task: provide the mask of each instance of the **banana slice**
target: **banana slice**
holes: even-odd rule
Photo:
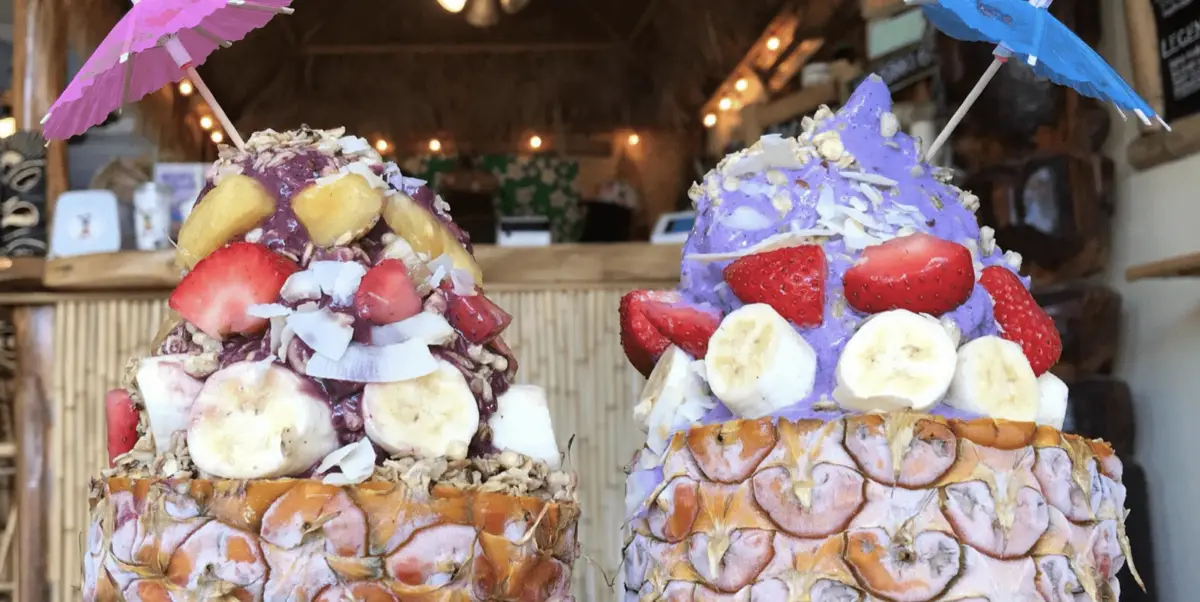
[[[365,431],[369,438],[390,453],[413,452],[426,457],[463,456],[479,425],[480,417],[476,400],[465,378],[455,366],[444,360],[438,360],[436,370],[427,375],[405,381],[367,384],[363,392],[362,407]]]
[[[886,412],[909,408],[920,411],[933,407],[944,397],[954,376],[956,365],[956,344],[940,321],[905,310],[893,310],[877,314],[861,325],[842,350],[835,373],[837,385],[831,395],[843,409],[859,412]]]
[[[1069,388],[1061,379],[1050,372],[1046,372],[1037,378],[1039,397],[1038,409],[1035,421],[1039,424],[1047,425],[1061,430],[1063,425],[1068,408]]]
[[[812,348],[792,327],[789,322],[767,304],[750,304],[728,314],[710,339],[704,363],[706,374],[713,394],[737,416],[745,418],[762,417],[801,400],[813,390],[818,358]]]
[[[148,415],[150,429],[158,452],[162,453],[170,449],[172,434],[186,430],[190,408],[205,384],[188,374],[184,368],[187,355],[181,354],[142,358],[139,363],[135,379]]]
[[[1031,422],[1038,416],[1039,396],[1038,381],[1020,346],[1016,343],[994,336],[984,336],[967,343],[958,350],[957,366],[946,400],[948,404],[963,410],[980,414],[993,418]]]
[[[697,422],[709,410],[715,407],[715,402],[705,389],[702,374],[704,361],[697,361],[673,344],[665,350],[652,371],[642,391],[640,401],[634,408],[634,418],[648,435],[647,446],[656,453],[662,454],[672,434]]]
[[[191,409],[187,443],[192,460],[201,471],[220,478],[237,479],[271,478],[297,475],[310,468],[339,447],[329,405],[313,383],[288,369],[269,360],[235,363],[212,374],[204,384]]]
[[[499,450],[511,450],[537,460],[545,461],[552,470],[557,470],[561,463],[561,456],[556,439],[545,393],[541,387],[530,385],[512,385],[505,393],[497,398],[497,409],[488,422],[492,432],[492,444]]]

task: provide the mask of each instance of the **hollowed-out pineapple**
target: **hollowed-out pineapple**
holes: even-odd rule
[[[177,264],[186,269],[190,269],[203,258],[222,246],[256,227],[276,211],[276,200],[258,181],[248,176],[238,174],[227,176],[201,199],[197,202],[180,229],[177,244]]]
[[[93,505],[84,563],[83,601],[90,602],[142,601],[169,602],[185,591],[188,600],[270,600],[371,601],[515,600],[533,602],[568,599],[571,567],[577,555],[576,526],[578,511],[574,505],[503,494],[462,490],[437,484],[428,492],[417,492],[400,483],[375,481],[347,487],[329,486],[313,480],[227,481],[170,481],[114,478],[103,481]]]
[[[634,514],[625,552],[624,587],[638,600],[809,600],[813,602],[975,600],[995,602],[1052,601],[1117,600],[1117,574],[1129,555],[1124,529],[1124,487],[1120,484],[1121,464],[1106,445],[1031,424],[988,420],[952,421],[912,412],[850,417],[832,422],[759,419],[698,427],[675,436],[659,465],[639,457],[629,481]]]
[[[349,172],[328,183],[313,183],[296,194],[291,201],[291,208],[314,244],[323,247],[344,246],[364,235],[377,223],[384,205],[384,197],[380,190],[375,188],[361,175]]]
[[[385,222],[396,234],[404,238],[415,251],[426,254],[433,259],[445,254],[451,258],[455,267],[466,271],[471,274],[476,284],[483,284],[482,272],[472,255],[460,244],[455,236],[441,221],[438,217],[404,193],[390,195],[383,214]]]

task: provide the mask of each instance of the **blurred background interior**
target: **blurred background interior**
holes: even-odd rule
[[[441,193],[473,240],[496,301],[516,315],[509,342],[522,362],[521,379],[547,387],[560,437],[575,436],[570,457],[582,481],[584,559],[575,571],[579,600],[610,600],[621,543],[623,466],[639,442],[630,413],[642,380],[625,362],[618,344],[617,299],[632,287],[674,287],[682,239],[690,225],[688,188],[724,155],[771,133],[796,135],[802,118],[824,104],[836,109],[865,75],[878,72],[891,86],[903,129],[930,141],[991,60],[990,45],[960,43],[940,35],[915,11],[894,0],[294,0],[295,11],[212,56],[199,70],[239,130],[346,127]],[[1072,386],[1067,430],[1108,439],[1126,460],[1130,538],[1149,593],[1123,582],[1122,600],[1194,601],[1200,576],[1191,566],[1200,553],[1200,482],[1192,459],[1199,456],[1200,282],[1200,205],[1193,200],[1200,183],[1200,86],[1179,85],[1179,77],[1200,78],[1200,51],[1182,68],[1159,60],[1158,42],[1200,17],[1200,1],[1057,0],[1052,11],[1118,68],[1175,128],[1172,134],[1143,131],[1098,102],[1037,78],[1019,63],[1004,68],[937,159],[981,198],[980,220],[995,228],[1000,246],[1022,253],[1036,292],[1064,333],[1064,358],[1055,371]],[[4,0],[0,2],[0,428],[0,600],[76,600],[88,478],[104,463],[103,394],[120,382],[127,357],[144,353],[164,314],[166,294],[178,280],[168,240],[204,186],[204,169],[226,137],[190,81],[163,88],[81,136],[43,148],[16,132],[36,131],[41,115],[128,6],[124,0]],[[149,208],[165,206],[170,218],[154,219]]]

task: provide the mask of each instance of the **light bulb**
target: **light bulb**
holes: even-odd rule
[[[389,145],[387,141],[380,139],[375,144],[375,149],[380,153],[384,153],[388,151]]]
[[[542,146],[543,142],[542,138],[537,135],[532,135],[529,140],[529,144],[530,148],[534,149],[538,149]]]
[[[0,120],[0,138],[7,138],[16,133],[16,121],[14,117],[6,117],[1,119]]]
[[[704,116],[703,121],[703,125],[708,128],[715,126],[717,122],[717,116],[713,113],[709,113]]]
[[[438,0],[439,5],[444,9],[452,13],[460,13],[465,7],[467,0]]]
[[[631,133],[628,137],[628,144],[632,146],[636,146],[640,143],[640,139],[639,135],[635,133]]]
[[[767,40],[766,44],[766,48],[771,51],[775,51],[779,49],[781,43],[778,37],[773,36]]]
[[[224,136],[222,132],[218,131],[212,132],[210,137],[213,143],[219,144],[224,141]]]
[[[725,98],[721,98],[718,104],[718,108],[722,111],[728,111],[732,106],[732,100],[726,96]]]
[[[210,116],[205,115],[200,118],[199,123],[200,127],[205,130],[211,129],[214,125],[213,120]]]
[[[748,87],[748,80],[745,78],[739,78],[735,83],[735,89],[740,92],[745,91]]]
[[[189,96],[194,90],[192,83],[190,81],[184,80],[179,83],[178,86],[179,93],[184,96]]]
[[[431,152],[438,152],[441,150],[442,146],[441,142],[435,138],[429,141],[428,147]]]

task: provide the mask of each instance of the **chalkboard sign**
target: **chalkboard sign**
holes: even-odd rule
[[[931,27],[921,42],[901,49],[871,63],[863,73],[851,83],[851,89],[857,88],[870,74],[877,74],[889,87],[894,92],[906,87],[912,82],[924,76],[936,68],[938,64],[938,58],[936,50],[936,38]]]
[[[1200,112],[1200,0],[1154,0],[1153,5],[1158,36],[1159,67],[1163,84],[1164,107],[1165,119],[1169,122]]]
[[[0,141],[0,256],[17,257],[41,257],[47,254],[47,229],[46,168],[45,141],[39,134],[31,132],[19,132]]]

